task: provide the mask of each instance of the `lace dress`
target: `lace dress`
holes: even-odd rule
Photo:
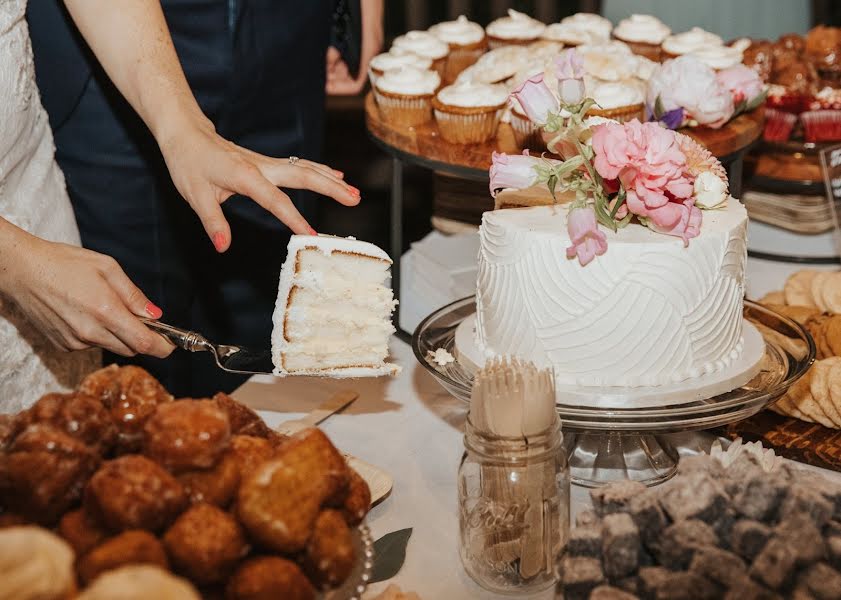
[[[0,216],[31,233],[47,240],[79,245],[79,235],[62,174],[54,159],[54,148],[51,130],[36,87],[29,34],[25,18],[26,0],[0,0]],[[66,390],[75,386],[84,375],[98,366],[99,352],[64,353],[58,350],[28,322],[22,312],[9,301],[0,297],[0,413],[15,412],[30,405],[46,392]]]

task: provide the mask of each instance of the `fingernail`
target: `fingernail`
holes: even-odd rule
[[[337,177],[342,178],[345,176],[344,172],[338,170],[334,170],[334,173]]]
[[[223,252],[225,247],[225,240],[226,242],[225,236],[222,232],[218,232],[213,235],[213,243],[218,253],[219,252]]]
[[[318,235],[315,229],[310,226],[308,226],[308,231],[309,235],[315,236]]]
[[[153,303],[152,302],[148,302],[145,307],[145,311],[151,318],[155,319],[159,319],[162,315],[162,310]]]
[[[359,198],[361,194],[359,189],[353,186],[348,186],[351,192],[355,197]]]

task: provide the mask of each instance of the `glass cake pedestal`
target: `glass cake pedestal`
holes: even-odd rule
[[[578,388],[574,394],[558,394],[563,398],[572,398],[569,403],[557,402],[557,410],[562,422],[573,484],[593,488],[611,481],[628,479],[654,486],[672,477],[677,470],[678,452],[668,435],[682,432],[711,429],[747,418],[771,405],[807,370],[814,360],[815,348],[812,338],[799,324],[756,303],[745,301],[744,316],[747,322],[758,322],[765,326],[764,353],[745,383],[723,392],[709,385],[710,394],[704,393],[703,386],[692,393],[669,385],[668,395],[630,407],[615,400],[625,394],[633,395],[633,388]],[[466,356],[444,366],[436,364],[430,354],[441,347],[457,357],[456,336],[459,328],[475,317],[475,297],[468,297],[443,307],[431,314],[419,324],[412,337],[412,345],[416,358],[449,393],[466,403],[470,401],[474,366]],[[805,349],[805,356],[795,356],[781,345],[779,338],[768,330],[800,343]]]

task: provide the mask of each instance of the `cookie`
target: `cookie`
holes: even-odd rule
[[[778,291],[773,291],[766,294],[758,301],[760,304],[767,305],[786,305],[785,295],[782,290],[776,290]]]
[[[826,279],[822,289],[822,296],[826,304],[828,312],[835,314],[841,314],[841,272],[831,272]]]
[[[817,307],[823,312],[828,312],[828,307],[823,292],[825,286],[827,285],[828,279],[831,279],[833,274],[830,272],[819,272],[813,277],[810,289],[811,295]]]
[[[817,275],[818,271],[812,270],[802,270],[794,273],[787,280],[784,287],[784,292],[786,303],[790,305],[811,306],[816,306],[811,293],[811,286],[813,278]]]

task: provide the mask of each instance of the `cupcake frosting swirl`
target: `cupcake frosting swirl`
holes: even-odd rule
[[[723,41],[721,37],[697,27],[694,27],[688,31],[682,33],[669,36],[662,42],[662,49],[671,54],[676,55],[686,54],[706,46],[718,46],[723,45]]]
[[[379,90],[396,94],[411,95],[432,95],[440,85],[440,76],[436,71],[422,70],[412,67],[402,67],[397,69],[386,71],[382,76],[378,78],[375,85]]]
[[[573,23],[566,23],[562,22],[552,24],[546,27],[542,35],[542,39],[562,42],[568,45],[576,45],[595,44],[605,42],[610,38],[602,34],[601,30],[587,29],[580,25]]]
[[[497,19],[489,24],[486,30],[488,35],[501,39],[536,39],[542,34],[546,26],[541,22],[523,13],[510,9],[508,9],[508,16]]]
[[[580,47],[578,51],[583,60],[585,72],[589,75],[604,81],[618,81],[626,78],[636,72],[638,65],[637,57],[624,45],[610,44]]]
[[[718,70],[722,70],[742,63],[743,57],[743,52],[737,48],[721,45],[723,46],[708,46],[697,49],[689,53],[711,68]]]
[[[614,37],[630,42],[634,42],[660,45],[671,33],[671,29],[661,21],[655,17],[650,15],[644,15],[634,14],[627,18],[621,21],[613,31]]]
[[[449,44],[458,45],[465,45],[474,44],[482,41],[485,37],[485,33],[484,28],[480,25],[470,21],[462,14],[454,21],[443,22],[430,27],[429,32],[440,40]]]
[[[577,13],[561,20],[561,24],[571,25],[592,33],[599,38],[609,39],[613,26],[611,21],[599,15],[592,13]]]
[[[608,82],[595,85],[592,89],[588,90],[588,94],[597,102],[599,108],[604,109],[611,109],[636,105],[644,102],[644,96],[642,92],[638,87],[621,82]]]
[[[429,69],[432,63],[430,58],[420,56],[410,52],[400,53],[386,52],[373,57],[368,65],[373,69],[383,72],[390,70],[408,66],[424,70]]]
[[[446,57],[449,52],[449,47],[447,43],[443,42],[435,36],[430,33],[423,31],[411,31],[396,38],[392,45],[392,51],[399,53],[403,51],[407,51],[434,60]]]
[[[531,62],[529,50],[523,46],[512,45],[494,49],[481,56],[478,61],[460,74],[456,81],[470,80],[483,83],[497,83],[509,78]]]
[[[508,97],[508,91],[505,86],[466,81],[445,87],[438,92],[437,98],[441,103],[453,106],[464,107],[479,107],[504,106]]]

